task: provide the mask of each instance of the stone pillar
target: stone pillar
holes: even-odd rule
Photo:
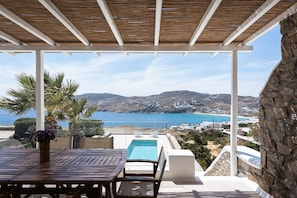
[[[282,44],[281,53],[282,51],[282,60],[273,72],[268,81],[260,96],[260,107],[259,112],[261,152],[261,163],[262,167],[261,174],[258,179],[261,188],[276,198],[286,197],[287,198],[296,197],[297,193],[297,108],[297,14],[294,14],[281,22]]]

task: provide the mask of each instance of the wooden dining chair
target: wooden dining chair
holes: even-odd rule
[[[127,175],[121,178],[117,178],[113,183],[113,194],[115,198],[141,197],[152,197],[156,198],[158,194],[160,186],[163,176],[166,164],[166,158],[165,154],[163,150],[162,149],[159,157],[160,159],[158,164],[156,173],[154,177],[148,176],[137,175],[133,176],[127,176]]]
[[[66,136],[68,137],[57,137],[52,141],[50,143],[50,149],[72,149],[72,137],[70,136]],[[56,186],[58,187],[56,188],[64,188],[66,185],[69,189],[71,186],[70,184],[60,184]],[[73,197],[75,197],[74,195]]]
[[[56,137],[52,142],[51,140],[50,147],[52,149],[70,149],[71,147],[72,142],[72,138],[69,136],[67,137]]]
[[[113,137],[99,137],[93,138],[87,137],[83,137],[82,140],[81,144],[81,148],[111,148],[115,147],[113,145],[114,140]]]
[[[152,169],[144,172],[140,171],[127,170],[127,168],[126,167],[123,169],[123,173],[124,177],[127,176],[148,176],[155,177],[157,170],[159,164],[161,159],[161,155],[164,151],[163,145],[160,150],[159,155],[157,160],[137,159],[129,159],[127,160],[127,164],[126,166],[129,164],[138,163],[150,164],[152,165]]]
[[[110,148],[112,149],[114,146],[114,138],[112,137],[95,137],[97,138],[89,137],[82,137],[81,142],[80,148],[88,149],[89,148],[101,148],[105,149]],[[105,188],[106,196],[106,197],[110,197],[111,193],[112,195],[111,188],[111,184],[109,183],[105,184],[100,186],[102,186]],[[102,188],[99,186],[98,188],[101,192],[102,190]],[[101,194],[103,192],[99,193]]]

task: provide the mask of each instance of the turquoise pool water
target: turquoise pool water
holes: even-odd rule
[[[132,141],[128,147],[128,159],[144,159],[153,160],[157,160],[158,156],[157,147],[157,140],[132,140]]]

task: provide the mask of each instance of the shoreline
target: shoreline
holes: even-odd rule
[[[196,112],[198,113],[194,113],[192,114],[204,115],[219,116],[227,117],[231,117],[231,115],[229,114],[222,114],[208,113],[200,113]],[[251,119],[255,119],[256,116],[250,116],[252,117],[248,116],[237,116],[238,118]]]
[[[107,130],[111,130],[111,128],[120,128],[120,130],[125,131],[129,131],[130,134],[131,132],[131,127],[133,127],[136,131],[138,127],[139,128],[142,130],[146,128],[151,128],[151,132],[152,130],[159,130],[157,131],[163,130],[167,128],[168,129],[175,126],[179,126],[185,123],[182,123],[178,125],[164,125],[167,127],[158,128],[157,126],[156,128],[152,127],[142,126],[138,126],[132,123],[131,124],[127,123],[122,123],[122,125],[109,126],[103,125],[103,128],[106,128]],[[14,133],[14,126],[12,123],[11,125],[7,124],[0,124],[0,134],[7,133]],[[211,116],[226,117],[230,118],[232,116],[227,114],[203,113],[195,112],[197,113],[192,113],[190,114],[197,115],[206,115]],[[238,116],[238,118],[242,118],[246,120],[241,120],[243,121],[258,122],[258,117],[254,116],[252,117],[242,116]],[[69,126],[65,127],[60,123],[60,124],[63,128],[67,130]],[[189,124],[199,124],[199,125],[203,122],[199,123],[190,123],[189,121]],[[218,122],[216,123],[226,123],[224,122],[216,121]],[[231,121],[227,121],[225,122],[229,122]],[[205,122],[207,122],[206,119]],[[0,137],[2,136],[1,134]]]

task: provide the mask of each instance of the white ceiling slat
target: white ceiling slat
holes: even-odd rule
[[[264,3],[251,15],[233,32],[230,34],[228,38],[223,41],[223,45],[228,45],[233,41],[242,33],[258,20],[261,17],[278,3],[281,0],[266,0],[266,2]]]
[[[62,52],[68,56],[72,56],[72,52],[64,51]]]
[[[50,45],[56,45],[56,43],[51,39],[47,36],[22,19],[6,8],[2,5],[0,3],[0,14],[18,25],[24,29],[37,37],[45,42]]]
[[[13,45],[11,46],[0,46],[0,51],[13,52],[29,52],[37,50],[48,52],[74,52],[72,53],[81,52],[85,52],[108,53],[126,53],[124,54],[133,53],[155,53],[153,52],[162,53],[182,53],[186,52],[191,53],[210,53],[215,51],[220,52],[227,52],[225,53],[231,52],[235,50],[240,51],[252,51],[254,47],[250,46],[198,46],[194,47],[184,46],[160,46],[156,47],[150,46],[96,46],[40,46],[19,46]]]
[[[297,3],[295,3],[295,4],[282,13],[260,29],[245,40],[243,42],[241,45],[247,45],[249,44],[267,32],[274,27],[279,24],[280,21],[284,19],[288,16],[296,13],[297,11]]]
[[[108,23],[111,29],[111,30],[117,41],[119,46],[123,46],[124,44],[122,38],[118,29],[114,21],[111,13],[105,0],[97,0],[97,2],[100,8]]]
[[[190,46],[193,46],[203,31],[209,21],[219,6],[222,0],[212,0],[203,16],[199,23],[190,40],[189,43]]]
[[[8,34],[4,32],[0,31],[0,38],[1,38],[15,45],[25,45],[24,43],[15,38]]]
[[[59,10],[51,0],[39,0],[39,1],[50,13],[66,27],[71,33],[85,45],[87,46],[90,45],[90,44],[86,37],[78,30],[64,14]]]
[[[159,44],[160,32],[161,22],[162,6],[162,0],[157,0],[156,2],[155,19],[155,27],[154,42],[154,46],[158,46]]]
[[[0,53],[3,53],[9,55],[13,55],[14,57],[15,53],[12,52],[0,51]]]

